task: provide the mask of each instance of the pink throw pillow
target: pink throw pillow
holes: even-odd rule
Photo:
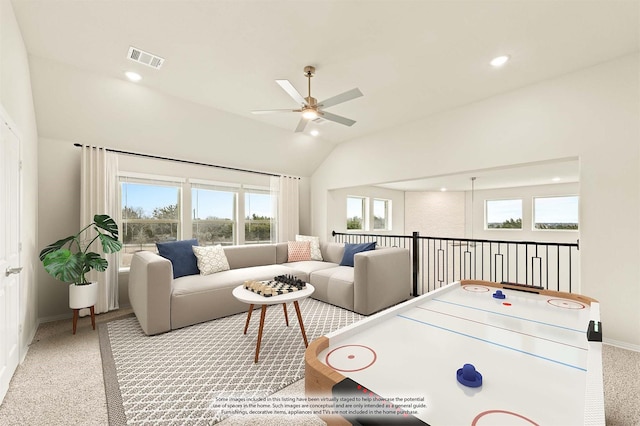
[[[311,260],[311,256],[310,241],[288,241],[288,262],[292,262],[303,261]]]

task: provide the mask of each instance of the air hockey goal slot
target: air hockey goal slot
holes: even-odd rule
[[[589,341],[602,342],[602,326],[600,321],[590,320],[587,331],[587,340]]]
[[[503,281],[500,284],[507,286],[506,289],[525,292],[530,293],[539,294],[545,288],[541,286],[536,286],[518,283],[515,283]]]
[[[362,385],[349,378],[345,378],[333,386],[332,391],[332,395],[334,399],[334,410],[354,426],[386,426],[405,425],[409,426],[418,425],[424,425],[429,426],[429,424],[408,413],[401,407],[387,402],[384,398]],[[384,414],[369,414],[375,412],[380,412]]]

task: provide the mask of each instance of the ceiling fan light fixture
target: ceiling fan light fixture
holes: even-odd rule
[[[306,66],[304,71],[308,81],[308,95],[304,98],[288,80],[279,79],[275,81],[298,105],[298,109],[260,110],[251,111],[255,114],[290,112],[301,113],[301,117],[294,132],[303,132],[308,122],[313,120],[316,124],[327,120],[347,126],[351,126],[357,122],[342,116],[325,111],[325,108],[333,106],[363,96],[362,92],[357,88],[348,91],[337,95],[320,102],[315,98],[311,96],[311,79],[315,72],[315,67],[311,66]]]
[[[311,108],[304,108],[302,112],[302,117],[308,120],[312,120],[318,117],[318,113],[315,109]]]

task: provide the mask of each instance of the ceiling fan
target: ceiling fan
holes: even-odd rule
[[[287,112],[301,112],[302,116],[294,132],[303,132],[308,122],[319,117],[341,124],[348,126],[352,126],[355,122],[354,120],[324,111],[324,108],[330,107],[359,97],[363,95],[357,87],[348,91],[319,102],[311,96],[311,77],[313,77],[315,72],[315,67],[307,65],[304,69],[304,73],[308,80],[308,96],[304,97],[298,92],[288,80],[276,80],[276,83],[300,105],[300,109],[253,110],[252,113],[257,114],[263,114]]]

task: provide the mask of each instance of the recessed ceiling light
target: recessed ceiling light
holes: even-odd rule
[[[509,55],[502,55],[504,56],[499,56],[491,60],[490,64],[494,67],[500,67],[504,65],[505,63],[509,61],[510,57]]]
[[[446,192],[448,190],[444,187],[443,187],[439,190],[442,192]]]
[[[310,134],[313,136],[317,136],[319,135],[319,131],[315,129],[314,129],[310,131]]]
[[[133,72],[129,71],[124,73],[129,80],[136,82],[141,80],[142,78],[140,74]]]
[[[561,178],[559,177],[555,177],[551,179],[553,180],[551,181],[557,182],[561,180]]]

